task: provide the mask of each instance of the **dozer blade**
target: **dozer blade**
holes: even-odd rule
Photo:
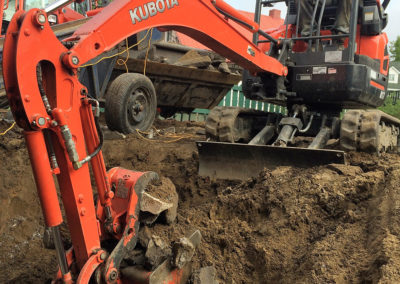
[[[234,143],[210,142],[196,142],[199,153],[199,176],[207,176],[213,179],[244,180],[252,177],[256,177],[264,168],[270,169],[274,169],[280,166],[291,166],[304,168],[334,163],[341,164],[345,164],[345,154],[343,151],[300,148],[288,147],[281,147],[258,145],[253,145]]]

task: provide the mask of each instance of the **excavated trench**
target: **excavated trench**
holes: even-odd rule
[[[367,154],[349,153],[349,165],[330,165],[303,170],[289,167],[282,167],[272,171],[264,171],[256,178],[242,183],[225,181],[215,182],[197,176],[197,154],[194,141],[202,136],[170,143],[168,139],[157,139],[151,142],[134,135],[122,139],[106,140],[103,150],[107,167],[121,166],[126,168],[144,171],[151,170],[171,179],[176,186],[180,198],[176,223],[171,226],[159,224],[152,227],[151,232],[167,242],[173,241],[195,229],[201,230],[203,240],[194,257],[194,269],[213,265],[216,269],[218,283],[399,283],[400,278],[400,157],[388,154],[378,157]],[[14,129],[0,138],[0,279],[0,283],[44,283],[53,277],[56,267],[55,252],[42,247],[43,219],[27,154],[20,130]],[[171,122],[158,123],[159,128],[174,128],[177,132],[194,134],[203,126],[198,124]],[[2,121],[0,125],[0,132],[10,125]]]

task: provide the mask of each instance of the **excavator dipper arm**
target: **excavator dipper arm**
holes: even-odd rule
[[[53,175],[57,176],[60,191],[71,236],[73,248],[66,256],[60,243],[56,244],[60,270],[58,276],[66,283],[72,281],[70,269],[73,262],[81,274],[76,278],[80,284],[87,282],[99,265],[103,267],[101,271],[103,281],[114,284],[119,278],[119,265],[123,252],[135,246],[138,227],[138,210],[144,181],[148,180],[149,174],[116,169],[107,173],[101,150],[102,139],[99,135],[95,115],[98,111],[98,103],[90,97],[85,86],[80,83],[77,76],[78,68],[84,63],[110,49],[129,36],[150,28],[173,29],[188,35],[254,73],[267,72],[282,76],[287,75],[287,69],[277,60],[267,55],[233,27],[228,19],[221,15],[220,10],[253,32],[257,32],[260,28],[220,0],[116,0],[76,31],[70,39],[60,42],[50,28],[45,11],[34,9],[27,12],[17,12],[10,23],[6,36],[3,53],[3,74],[8,99],[16,122],[25,132],[25,137],[46,224],[53,229],[55,240],[59,240],[58,226],[63,222]],[[103,251],[101,241],[111,237],[120,242],[112,252]],[[89,161],[92,169],[99,201],[95,209],[89,167]],[[117,197],[115,185],[125,184],[129,194]]]

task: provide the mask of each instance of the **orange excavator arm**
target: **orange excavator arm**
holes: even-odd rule
[[[141,197],[140,180],[147,179],[147,174],[118,169],[107,172],[101,150],[102,140],[96,120],[99,108],[98,102],[90,97],[85,86],[80,83],[77,76],[79,66],[112,48],[124,39],[143,30],[151,28],[172,29],[186,34],[255,74],[264,72],[285,76],[288,69],[275,59],[267,55],[229,24],[232,18],[253,32],[260,32],[257,24],[244,17],[222,1],[200,0],[115,0],[76,31],[72,37],[61,42],[55,36],[48,23],[45,11],[34,9],[27,12],[17,12],[10,23],[6,36],[3,52],[3,75],[8,99],[17,124],[25,130],[25,137],[46,224],[54,233],[60,270],[57,279],[72,283],[71,267],[74,263],[80,272],[77,283],[87,283],[101,265],[101,278],[108,283],[115,283],[119,278],[119,265],[125,252],[135,246],[139,227],[138,212]],[[57,178],[74,248],[66,254],[57,240],[57,228],[63,221],[53,178],[54,174]],[[130,193],[116,201],[112,187],[121,183],[127,186]],[[118,243],[110,254],[101,248],[101,241],[109,238],[117,239]],[[88,163],[91,164],[99,200],[95,209],[93,193]],[[177,280],[181,274],[178,269],[175,276]]]
[[[242,25],[254,33],[259,32],[258,24],[254,23],[227,4],[220,0],[202,0],[190,1],[180,0],[136,1],[122,0],[113,2],[91,20],[79,28],[69,40],[77,41],[76,45],[70,50],[69,58],[75,56],[80,60],[76,66],[70,59],[65,59],[71,68],[75,68],[102,53],[112,48],[127,37],[143,30],[156,27],[168,30],[172,29],[183,33],[189,36],[253,73],[268,72],[283,76],[287,70],[280,62],[266,54],[232,26],[229,20],[218,11],[224,12],[238,20]]]

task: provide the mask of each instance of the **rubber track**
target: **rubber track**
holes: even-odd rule
[[[234,135],[235,129],[234,130],[235,121],[239,113],[247,109],[243,109],[234,107],[220,107],[220,106],[212,109],[207,117],[205,125],[206,137],[213,141],[226,142],[230,142],[232,143],[236,141],[233,139]]]
[[[378,110],[351,110],[345,114],[342,120],[340,134],[340,143],[342,148],[348,151],[359,151],[373,153],[378,153],[382,152],[379,141],[380,137],[380,125],[381,121],[400,127],[400,120],[397,119]]]
[[[362,121],[360,129],[359,142],[359,150],[363,152],[376,153],[382,152],[379,148],[379,139],[380,129],[379,124],[380,126],[381,117],[380,113],[376,111],[365,111],[362,115]]]
[[[208,115],[205,124],[206,137],[213,141],[218,141],[218,132],[219,124],[221,119],[222,111],[224,107],[221,107],[217,106],[212,109]]]
[[[248,140],[251,132],[250,126],[242,119],[238,119],[239,115],[258,116],[264,116],[269,114],[262,111],[244,108],[232,107],[216,107],[212,109],[206,120],[205,128],[206,130],[206,137],[212,141],[233,143],[237,142],[242,139],[244,140]]]
[[[236,128],[235,125],[236,120],[239,114],[243,112],[244,109],[236,108],[225,108],[227,109],[223,109],[219,126],[219,141],[222,142],[226,142],[233,143],[237,141],[241,138],[239,133],[238,133]]]
[[[346,112],[343,118],[341,123],[340,136],[340,143],[342,148],[348,151],[355,151],[358,149],[360,124],[361,124],[362,110],[351,110]]]

